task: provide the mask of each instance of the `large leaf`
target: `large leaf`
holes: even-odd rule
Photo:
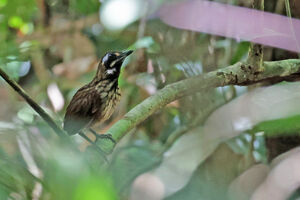
[[[154,152],[146,148],[137,146],[134,146],[123,149],[117,153],[112,163],[111,164],[110,169],[113,179],[119,190],[125,192],[122,190],[128,190],[131,183],[135,177],[144,172],[152,168],[160,162],[159,157],[155,156]]]
[[[203,200],[213,200],[226,199],[227,191],[229,184],[239,173],[245,169],[244,159],[243,155],[236,154],[225,144],[221,144],[216,150],[205,162],[201,164],[193,174],[188,184],[182,189],[165,200],[179,200],[183,199],[188,200],[196,200],[194,199]],[[230,162],[227,161],[230,160]]]

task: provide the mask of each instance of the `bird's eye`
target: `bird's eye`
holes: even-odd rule
[[[116,60],[116,56],[114,54],[110,53],[109,53],[105,55],[102,60],[102,64],[109,68],[111,67],[113,62]]]

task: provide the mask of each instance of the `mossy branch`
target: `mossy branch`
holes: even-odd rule
[[[113,139],[117,142],[130,130],[154,113],[173,101],[180,98],[208,88],[212,88],[230,85],[250,85],[254,83],[265,81],[273,80],[275,81],[294,80],[294,78],[300,77],[300,60],[296,59],[270,62],[265,62],[263,66],[263,70],[258,72],[251,70],[257,67],[250,64],[240,62],[231,66],[187,79],[168,85],[152,96],[149,97],[129,111],[124,117],[113,125],[107,132],[107,133],[112,135]],[[108,152],[111,152],[114,147],[112,145]]]

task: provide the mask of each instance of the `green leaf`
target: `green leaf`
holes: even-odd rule
[[[243,42],[239,43],[235,52],[234,55],[233,55],[230,63],[231,65],[242,60],[244,56],[245,57],[246,57],[249,49],[250,43],[248,42]]]
[[[250,132],[254,133],[261,132],[265,132],[263,133],[267,136],[274,136],[272,137],[279,136],[285,136],[299,134],[300,130],[300,115],[296,115],[291,117],[280,119],[273,120],[262,122],[255,126]]]
[[[121,192],[127,189],[130,185],[134,178],[155,166],[160,162],[160,158],[156,156],[154,152],[151,151],[149,147],[130,146],[117,153],[112,162],[110,168],[113,180],[119,191]]]
[[[70,8],[79,14],[89,14],[94,13],[98,11],[100,5],[99,0],[88,0],[90,1],[82,0],[71,0],[70,3]]]

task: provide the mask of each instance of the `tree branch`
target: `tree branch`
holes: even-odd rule
[[[295,59],[281,61],[267,62],[264,63],[262,71],[253,71],[252,69],[257,66],[240,62],[228,67],[207,73],[202,75],[187,79],[168,85],[152,96],[149,97],[129,111],[124,117],[113,125],[107,132],[107,133],[112,135],[113,139],[117,142],[131,129],[143,121],[155,112],[162,108],[169,103],[180,98],[208,88],[212,88],[230,85],[248,85],[259,82],[272,80],[274,79],[282,81],[287,80],[289,81],[291,77],[300,77],[300,60]],[[111,152],[114,147],[112,144],[111,149],[107,152]]]

